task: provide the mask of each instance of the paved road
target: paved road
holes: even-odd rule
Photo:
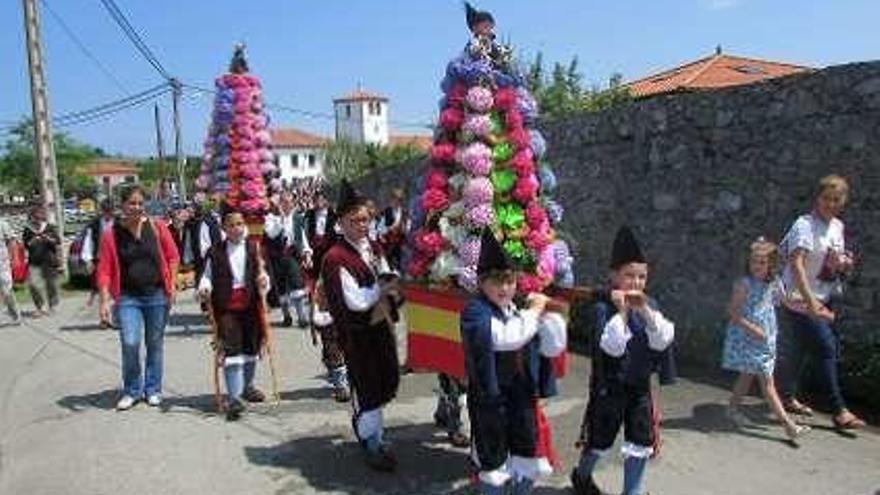
[[[348,407],[332,401],[322,379],[319,354],[301,329],[281,329],[276,334],[283,401],[278,407],[256,406],[244,420],[230,424],[214,413],[210,385],[206,328],[193,302],[184,302],[175,309],[166,339],[166,403],[161,410],[140,405],[124,414],[113,411],[119,378],[119,347],[116,333],[94,327],[93,308],[85,308],[85,296],[75,295],[64,300],[57,316],[0,330],[0,495],[187,494],[398,494],[469,493],[464,471],[466,451],[448,447],[431,423],[435,382],[430,375],[406,375],[398,399],[385,411],[390,435],[401,462],[397,475],[374,475],[363,466],[350,432]],[[848,438],[827,429],[828,418],[815,418],[815,431],[796,449],[785,442],[780,428],[766,422],[766,409],[755,400],[748,407],[760,425],[738,433],[727,427],[722,414],[727,391],[705,383],[684,379],[677,386],[664,388],[665,444],[662,456],[650,465],[647,487],[655,494],[688,495],[724,494],[873,495],[880,487],[880,431],[870,430]],[[588,361],[577,357],[558,397],[547,408],[565,470],[540,484],[536,494],[567,494],[567,473],[577,457],[572,445],[584,406]],[[620,490],[621,462],[615,454],[603,464],[597,480],[610,491]],[[261,368],[259,379],[263,389],[269,389],[267,371]]]

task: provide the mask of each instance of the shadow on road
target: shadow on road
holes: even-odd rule
[[[752,424],[738,427],[726,416],[726,405],[715,403],[704,403],[693,406],[692,417],[664,418],[660,427],[664,430],[690,430],[705,433],[730,433],[782,444],[789,447],[796,448],[798,446],[784,437],[782,426],[769,421],[763,413],[764,405],[745,405],[741,408],[748,418],[752,420]]]
[[[393,442],[393,450],[399,461],[397,472],[392,474],[376,473],[364,465],[360,448],[348,435],[337,433],[297,438],[273,447],[245,447],[245,453],[249,461],[256,465],[293,470],[305,481],[293,481],[277,493],[298,493],[308,486],[318,491],[332,491],[336,493],[363,494],[420,494],[451,493],[460,494],[471,493],[467,487],[468,460],[466,450],[449,450],[446,440],[431,423],[391,427],[386,430],[386,437]]]
[[[67,409],[74,412],[78,412],[90,409],[114,410],[116,402],[119,398],[119,391],[116,389],[110,389],[99,392],[82,395],[70,395],[59,399],[56,403],[63,408]]]

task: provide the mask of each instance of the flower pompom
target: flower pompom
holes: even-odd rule
[[[442,170],[436,167],[432,167],[429,171],[426,177],[425,182],[425,189],[439,189],[443,190],[446,189],[448,182],[446,175]]]
[[[555,283],[562,287],[571,287],[574,285],[573,262],[574,261],[567,243],[561,239],[557,239],[550,245],[553,249],[555,257]]]
[[[500,89],[495,93],[494,102],[495,107],[503,111],[507,111],[515,107],[517,98],[516,91],[509,87]]]
[[[422,256],[417,255],[412,258],[407,266],[407,273],[414,278],[419,278],[424,276],[428,273],[432,259]]]
[[[517,152],[511,160],[509,164],[519,177],[531,175],[535,173],[535,167],[531,152],[527,147]]]
[[[481,240],[478,236],[469,236],[462,242],[458,248],[458,254],[462,261],[462,264],[468,266],[472,265],[476,266],[479,260]]]
[[[542,291],[546,285],[543,280],[539,276],[526,273],[520,273],[517,281],[518,291],[523,294],[533,293]]]
[[[423,229],[416,232],[412,237],[414,248],[419,252],[432,259],[438,255],[443,250],[446,245],[446,241],[439,232]]]
[[[490,148],[481,142],[477,142],[466,147],[462,153],[461,159],[462,165],[467,171],[474,175],[483,176],[487,175],[491,170],[492,164],[490,156],[492,152]]]
[[[263,176],[262,169],[255,163],[250,163],[240,168],[241,175],[244,179],[251,180],[255,179]]]
[[[530,147],[536,160],[543,157],[546,152],[546,142],[543,136],[538,129],[529,129],[530,141]]]
[[[241,190],[247,198],[252,199],[265,197],[265,188],[261,181],[257,181],[247,181],[241,186]]]
[[[474,207],[483,204],[491,203],[494,193],[494,188],[491,181],[485,177],[477,177],[467,182],[465,186],[462,194],[465,204],[469,207]]]
[[[456,105],[460,107],[463,103],[466,95],[467,95],[467,88],[464,84],[460,83],[455,83],[447,94],[447,100],[450,105]]]
[[[556,177],[551,168],[546,165],[540,168],[539,175],[539,179],[542,193],[546,195],[552,194],[555,190],[557,186],[557,182]]]
[[[472,266],[465,266],[460,269],[457,279],[458,283],[461,287],[470,292],[476,292],[479,286],[476,265]]]
[[[564,208],[557,202],[553,200],[547,199],[544,202],[545,210],[549,220],[552,225],[559,225],[562,220],[564,212]]]
[[[494,101],[492,93],[490,89],[480,86],[472,86],[467,93],[466,100],[469,107],[476,112],[483,113],[488,112],[491,108]]]
[[[440,115],[440,124],[443,129],[449,132],[455,132],[461,127],[464,120],[464,113],[460,108],[451,107],[442,111]]]
[[[529,147],[531,142],[529,134],[524,128],[517,128],[515,129],[511,129],[508,133],[508,140],[512,146],[518,150],[521,150]]]
[[[529,175],[518,179],[512,193],[513,198],[520,202],[522,204],[528,204],[533,199],[534,199],[539,187],[538,179],[533,175]]]
[[[513,109],[508,111],[505,115],[505,119],[507,128],[512,129],[523,129],[524,124],[524,120],[521,114],[515,109]]]
[[[490,135],[492,127],[492,122],[488,114],[469,114],[464,122],[463,130],[476,136],[482,138],[488,137]]]
[[[468,210],[465,216],[466,221],[472,228],[479,229],[492,225],[495,221],[495,214],[492,206],[488,204],[484,204]]]
[[[421,204],[423,209],[428,212],[438,210],[443,210],[449,207],[449,197],[445,190],[431,188],[433,189],[426,189],[422,196]]]
[[[246,213],[257,213],[261,212],[264,208],[265,204],[265,200],[261,198],[251,198],[253,199],[248,199],[241,202],[241,209]]]
[[[553,279],[556,273],[556,250],[554,244],[548,244],[539,253],[537,265],[537,273],[543,278]]]
[[[549,225],[545,223],[535,228],[530,228],[527,233],[524,240],[525,245],[533,252],[539,253],[552,242],[552,234]]]
[[[517,97],[517,105],[516,107],[522,116],[525,122],[530,123],[534,122],[538,116],[538,106],[536,101],[526,88],[521,86],[516,89]]]
[[[548,218],[546,213],[538,201],[531,201],[526,207],[525,212],[526,222],[530,227],[535,228],[548,222]]]
[[[452,162],[454,159],[456,150],[454,144],[446,142],[436,143],[431,147],[431,157],[435,162],[444,163]]]

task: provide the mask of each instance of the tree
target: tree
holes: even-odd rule
[[[39,180],[34,149],[34,139],[32,123],[29,119],[22,119],[10,132],[11,136],[3,146],[3,151],[0,157],[0,181],[9,188],[35,195],[39,193]],[[74,194],[94,195],[95,188],[89,186],[94,182],[78,170],[82,165],[104,155],[103,150],[79,142],[63,132],[58,132],[53,135],[56,161],[62,198]]]
[[[325,171],[329,182],[337,182],[343,179],[354,179],[378,169],[416,160],[426,155],[424,151],[412,145],[384,146],[356,143],[344,139],[332,142],[325,146]]]

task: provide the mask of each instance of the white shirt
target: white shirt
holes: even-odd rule
[[[600,340],[600,348],[607,354],[616,358],[623,356],[628,342],[631,338],[632,334],[621,313],[616,313],[605,325]],[[649,316],[646,321],[647,325],[645,330],[647,335],[649,348],[656,351],[663,351],[671,344],[674,338],[674,324],[665,318],[660,311],[648,308]]]
[[[199,243],[201,258],[204,259],[212,245],[212,242],[210,233],[210,229],[206,221],[202,220],[200,223],[199,238]],[[226,240],[226,234],[221,228],[220,235],[221,240]]]
[[[817,215],[811,213],[802,215],[795,221],[783,239],[780,245],[780,251],[783,258],[786,262],[783,272],[783,280],[788,297],[794,300],[801,300],[802,296],[797,289],[794,270],[789,258],[795,250],[800,249],[806,250],[805,263],[805,271],[810,289],[819,301],[826,302],[836,287],[835,282],[819,280],[818,276],[821,272],[826,256],[829,251],[841,253],[845,251],[844,236],[844,223],[837,218],[833,218],[830,222],[826,222]]]
[[[367,311],[375,305],[380,296],[380,287],[378,281],[368,287],[361,287],[353,275],[346,268],[340,267],[340,278],[346,305],[351,311],[360,312]],[[387,261],[384,257],[375,257],[368,239],[364,238],[358,243],[353,243],[347,239],[345,240],[356,249],[364,262],[375,275],[394,273],[390,268]]]
[[[285,238],[286,247],[294,246],[297,234],[295,231],[295,211],[289,212],[291,213],[278,215],[271,214],[266,216],[265,223],[265,232],[268,237],[274,239],[283,234]],[[303,253],[312,252],[306,235],[302,232]]]
[[[85,231],[81,248],[80,257],[83,262],[86,263],[92,262],[94,258],[93,253],[94,248],[92,238],[92,228],[88,227]],[[107,219],[102,217],[101,222],[101,233],[98,235],[99,241],[104,232],[113,226],[113,218]]]
[[[322,238],[325,234],[328,212],[326,208],[315,210],[315,235]]]
[[[228,242],[226,250],[230,266],[232,278],[232,288],[234,289],[246,287],[245,275],[246,265],[246,242],[243,240],[238,243]],[[199,284],[198,291],[213,291],[211,263],[207,263],[202,277]]]

